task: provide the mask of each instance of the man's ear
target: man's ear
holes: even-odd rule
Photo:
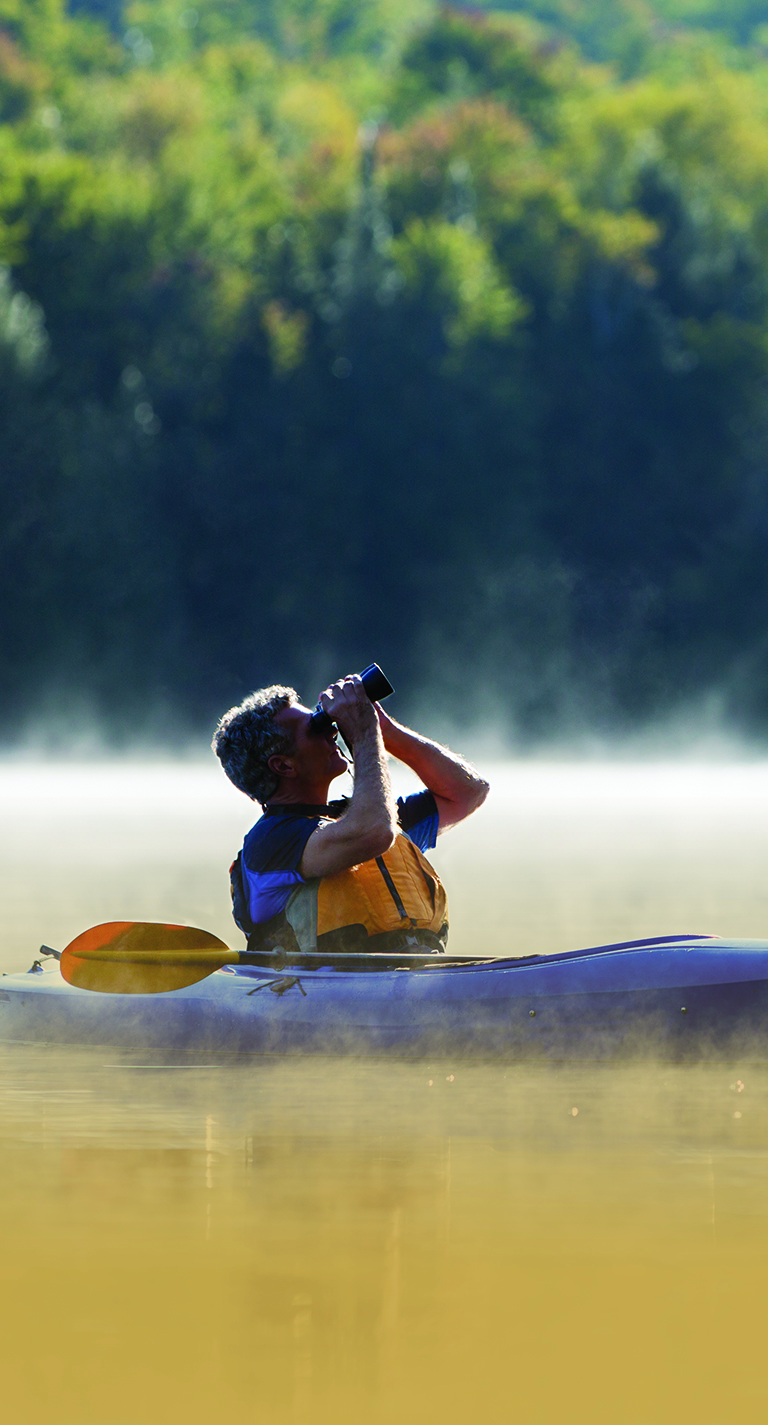
[[[268,759],[268,766],[275,775],[281,778],[296,776],[296,771],[294,765],[279,754],[275,754]]]

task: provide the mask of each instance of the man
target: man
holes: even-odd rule
[[[211,743],[232,783],[262,805],[264,814],[248,834],[231,871],[234,916],[253,949],[300,951],[439,951],[445,948],[448,926],[446,896],[440,880],[423,853],[435,845],[437,835],[467,817],[484,801],[489,787],[474,768],[446,749],[398,724],[367,697],[359,676],[348,676],[323,692],[319,703],[336,725],[324,732],[313,730],[311,710],[299,704],[295,690],[277,685],[258,691],[223,716]],[[394,803],[387,763],[387,753],[402,761],[420,777],[425,789]],[[349,768],[336,740],[337,726],[354,758],[354,790],[350,799],[328,803],[329,785]]]

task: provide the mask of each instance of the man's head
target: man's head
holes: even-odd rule
[[[277,685],[252,693],[243,703],[224,714],[213,737],[212,745],[228,777],[236,787],[252,799],[263,803],[275,799],[325,803],[329,783],[347,769],[347,763],[335,742],[335,729],[324,735],[310,731],[311,711],[300,704],[295,689]]]

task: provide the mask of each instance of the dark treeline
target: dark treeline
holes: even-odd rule
[[[517,14],[438,7],[429,0],[78,0],[0,0],[0,462],[3,733],[12,741],[29,725],[93,716],[117,739],[200,730],[227,704],[261,681],[295,681],[308,699],[328,677],[378,657],[398,684],[455,719],[494,718],[523,740],[546,737],[568,725],[632,728],[718,693],[725,718],[750,731],[768,730],[768,30],[748,1],[528,3]]]

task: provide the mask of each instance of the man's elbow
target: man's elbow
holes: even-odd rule
[[[360,840],[361,860],[370,860],[382,855],[391,849],[394,844],[397,833],[397,828],[393,820],[387,818],[378,822],[364,833]]]
[[[473,781],[472,785],[468,790],[465,802],[466,808],[465,815],[469,815],[478,809],[485,801],[490,790],[490,784],[478,775]]]
[[[477,787],[477,794],[476,798],[475,809],[479,807],[485,802],[490,790],[490,783],[479,777]]]

